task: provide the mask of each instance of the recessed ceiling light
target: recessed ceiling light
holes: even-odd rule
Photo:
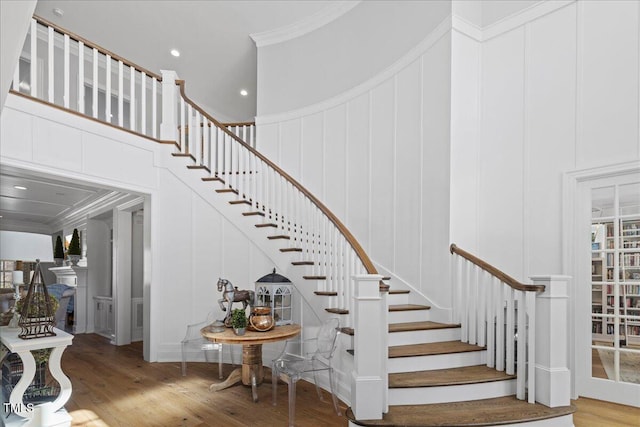
[[[170,52],[172,56],[177,57],[181,56],[180,55],[180,52],[176,49],[172,49]]]
[[[54,8],[53,10],[53,14],[59,17],[62,17],[64,15],[64,11],[62,9],[58,8]]]
[[[22,186],[18,185],[14,185],[14,188],[20,190],[27,190],[27,187]]]
[[[248,94],[247,90],[243,89],[240,92],[241,95],[243,96],[247,96]]]

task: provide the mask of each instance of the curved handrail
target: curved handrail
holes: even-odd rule
[[[239,122],[221,123],[221,124],[226,127],[246,126],[255,126],[255,122],[253,121],[251,122]]]
[[[84,38],[53,23],[41,17],[34,14],[33,19],[42,24],[51,27],[60,34],[66,35],[77,41],[81,41],[87,47],[95,49],[117,61],[119,61],[126,65],[134,68],[139,71],[143,72],[148,76],[152,77],[162,82],[162,76],[136,64]]]
[[[524,284],[518,281],[497,268],[482,260],[472,254],[461,249],[452,243],[450,246],[450,251],[452,254],[456,254],[466,259],[487,272],[496,277],[509,286],[514,289],[527,292],[542,292],[546,289],[544,285],[532,285]]]
[[[194,109],[213,123],[220,129],[284,178],[299,191],[303,194],[333,223],[353,249],[358,257],[361,261],[368,274],[377,274],[377,271],[372,262],[358,241],[346,227],[329,209],[301,184],[259,152],[245,142],[234,134],[223,124],[216,120],[190,99],[185,93],[185,84],[184,80],[177,80],[176,83],[180,88],[180,93],[184,100],[190,104]]]

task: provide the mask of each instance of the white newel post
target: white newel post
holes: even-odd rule
[[[570,276],[549,275],[547,276],[531,276],[530,279],[537,285],[545,285],[545,291],[537,295],[536,299],[535,350],[535,401],[550,407],[566,406],[570,404],[570,375],[568,355],[569,341],[568,328],[569,290]]]
[[[388,329],[388,312],[386,292],[380,292],[379,286],[382,276],[377,275],[357,275],[353,277],[355,282],[354,297],[354,370],[352,374],[351,389],[351,406],[356,420],[365,420],[382,419],[383,413],[387,413],[387,371],[388,343],[387,339]]]
[[[177,112],[178,88],[176,84],[178,77],[176,72],[171,70],[161,70],[162,78],[162,119],[160,127],[160,139],[168,141],[177,141],[177,133],[178,129]]]

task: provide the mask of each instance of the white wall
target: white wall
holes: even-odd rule
[[[448,282],[449,205],[451,36],[450,19],[446,18],[408,54],[379,74],[357,87],[331,99],[283,114],[258,117],[259,147],[262,151],[322,200],[348,227],[384,275],[392,271],[394,287],[410,285],[420,293],[427,295],[432,303],[444,307],[450,307],[450,288],[441,285]],[[305,46],[302,51],[310,50],[312,46]],[[349,13],[359,11],[359,5]]]
[[[477,164],[479,185],[478,220],[480,235],[479,254],[515,277],[525,279],[531,274],[562,273],[562,176],[564,172],[640,159],[639,119],[639,18],[640,6],[638,2],[585,1],[571,4],[551,12],[537,16],[522,25],[508,27],[482,45],[482,137]]]
[[[295,110],[340,94],[379,74],[414,47],[431,32],[446,17],[451,13],[450,1],[363,1],[348,12],[321,28],[305,35],[285,42],[258,48],[257,93],[257,115],[261,116]]]

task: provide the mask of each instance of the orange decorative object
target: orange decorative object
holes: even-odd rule
[[[251,328],[257,331],[262,332],[268,331],[275,326],[275,322],[271,314],[271,308],[264,306],[258,306],[252,308],[250,318],[249,316],[249,321]]]

